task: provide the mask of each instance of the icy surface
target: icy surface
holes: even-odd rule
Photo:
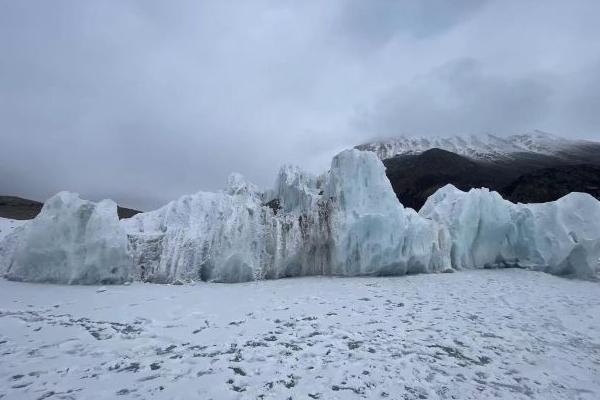
[[[25,225],[19,233],[6,268],[6,277],[12,280],[77,284],[120,283],[128,279],[132,266],[127,248],[128,244],[126,234],[118,222],[116,203],[108,199],[98,203],[81,200],[75,193],[61,192],[48,200],[37,217]]]
[[[539,269],[558,275],[574,275],[580,277],[594,277],[600,270],[600,202],[588,194],[580,193],[572,193],[554,202],[538,204],[514,204],[502,198],[498,193],[483,189],[473,189],[468,192],[461,191],[448,184],[429,198],[421,210],[419,215],[432,219],[448,229],[452,241],[450,254],[452,266],[458,269],[517,265]]]
[[[324,177],[319,178],[303,171],[299,167],[290,165],[285,165],[280,170],[277,177],[274,190],[266,194],[266,200],[278,199],[281,209],[285,213],[298,213],[309,212],[316,208],[322,192],[323,181]]]
[[[97,204],[81,200],[74,194],[62,193],[50,200],[42,213],[31,222],[0,241],[0,263],[10,279],[72,283],[121,283],[130,276],[136,280],[159,283],[186,281],[244,282],[262,279],[316,275],[397,275],[438,272],[454,269],[518,266],[546,271],[555,274],[590,278],[599,274],[600,264],[600,203],[589,195],[573,193],[555,202],[529,205],[513,204],[484,188],[463,192],[449,185],[432,195],[419,213],[400,205],[385,174],[384,166],[374,153],[352,149],[334,156],[329,172],[317,177],[287,165],[280,170],[273,189],[263,192],[238,174],[231,174],[224,190],[216,193],[202,192],[182,197],[157,210],[118,221],[114,203],[106,201]]]
[[[600,399],[600,284],[596,282],[568,280],[537,272],[509,269],[385,278],[339,278],[317,277],[231,285],[205,284],[178,286],[135,283],[130,286],[75,287],[0,281],[0,399],[68,398],[77,399],[237,399],[246,398],[287,399],[511,399]]]
[[[16,248],[21,234],[24,228],[23,227],[29,221],[25,220],[17,220],[2,218],[0,216],[0,276],[4,276],[13,256],[14,251]]]
[[[288,166],[281,168],[274,189],[262,195],[239,175],[232,176],[228,189],[221,193],[200,193],[182,198],[157,211],[141,214],[122,222],[130,236],[141,281],[170,282],[179,279],[232,282],[306,275],[401,275],[409,273],[437,272],[449,269],[466,269],[517,265],[558,274],[592,277],[599,272],[600,239],[600,203],[589,195],[574,193],[555,202],[526,205],[510,203],[494,192],[479,188],[466,193],[449,185],[432,195],[419,214],[400,205],[387,178],[382,164],[373,153],[350,150],[335,156],[328,174],[318,178]]]
[[[250,188],[254,185],[242,183],[243,178],[237,174],[229,181],[235,183],[223,192],[217,193],[202,192],[181,198],[156,211],[140,214],[122,222],[130,237],[135,264],[139,266],[139,279],[155,282],[169,282],[176,279],[209,280],[224,282],[239,282],[257,279],[303,274],[302,268],[316,268],[319,264],[315,256],[309,259],[309,251],[304,249],[316,238],[302,231],[310,216],[305,214],[282,214],[276,216],[274,211],[263,204],[262,196]],[[308,262],[302,262],[303,256]],[[303,194],[298,190],[298,196]]]
[[[420,137],[402,136],[356,146],[360,149],[375,152],[382,160],[402,154],[419,154],[434,147],[479,160],[494,160],[510,158],[512,154],[522,152],[531,152],[546,155],[558,155],[564,147],[578,142],[539,131],[503,137],[490,134],[482,135],[470,135],[447,137],[436,136],[432,137]]]
[[[398,203],[381,163],[373,153],[349,150],[339,154],[333,159],[330,171],[322,177],[314,177],[290,166],[282,167],[273,190],[262,195],[238,174],[231,176],[228,188],[222,193],[199,193],[181,198],[156,211],[140,214],[122,222],[131,239],[135,262],[139,267],[141,281],[170,282],[176,279],[240,282],[259,279],[309,275],[360,275],[371,274],[400,275],[409,272],[433,272],[450,266],[442,243],[443,233],[439,226]]]
[[[355,150],[341,153],[333,159],[325,194],[331,202],[332,216],[331,226],[334,252],[332,258],[334,266],[333,273],[339,275],[402,275],[407,273],[432,272],[441,270],[448,266],[441,249],[439,225],[420,217],[413,209],[406,209],[399,203],[385,174],[385,170],[374,154]]]

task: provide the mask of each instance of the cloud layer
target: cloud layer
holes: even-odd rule
[[[262,186],[270,185],[280,164],[290,162],[317,171],[326,168],[329,157],[338,150],[380,136],[407,134],[510,133],[537,128],[567,136],[600,139],[600,26],[595,22],[600,9],[598,1],[444,1],[440,0],[388,1],[207,1],[109,0],[93,2],[59,0],[51,1],[0,1],[0,192],[44,199],[60,189],[74,190],[91,199],[110,197],[126,205],[150,209],[184,193],[221,188],[229,171],[239,171]]]

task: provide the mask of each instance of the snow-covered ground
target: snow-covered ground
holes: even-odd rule
[[[111,399],[115,398],[200,399],[274,398],[313,399],[387,398],[392,399],[600,399],[600,283],[565,279],[542,273],[508,269],[385,278],[348,278],[312,277],[234,284],[159,285],[135,283],[130,286],[63,286],[0,281],[0,399]]]

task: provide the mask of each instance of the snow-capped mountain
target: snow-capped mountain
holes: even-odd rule
[[[379,158],[383,160],[399,155],[411,155],[420,154],[429,149],[436,148],[448,151],[477,160],[488,161],[504,160],[512,158],[515,153],[532,153],[550,156],[557,156],[570,158],[569,154],[575,149],[589,145],[594,143],[588,141],[568,139],[537,130],[530,133],[519,134],[503,137],[491,134],[442,137],[437,136],[431,137],[421,137],[401,136],[363,144],[356,146],[357,149],[375,152]]]
[[[596,179],[593,172],[600,166],[600,142],[568,139],[540,131],[503,137],[488,134],[476,136],[430,137],[411,137],[403,136],[356,146],[357,149],[374,152],[385,164],[386,173],[399,200],[406,206],[419,209],[431,194],[448,183],[463,190],[484,187],[497,191],[505,198],[514,201],[529,201],[542,202],[553,201],[573,191],[589,193],[598,198]],[[523,197],[523,190],[532,192]],[[522,185],[528,181],[527,189]],[[513,196],[513,192],[522,194]]]

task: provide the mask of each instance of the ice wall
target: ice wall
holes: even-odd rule
[[[12,260],[13,255],[20,239],[25,225],[30,221],[22,220],[16,220],[1,218],[0,216],[0,276],[4,276]]]
[[[321,177],[312,176],[295,167],[285,166],[279,172],[274,189],[261,195],[253,189],[238,190],[234,188],[255,188],[237,174],[230,178],[230,186],[221,193],[200,193],[182,198],[156,211],[138,215],[122,222],[129,234],[140,279],[166,283],[175,279],[198,279],[230,282],[307,275],[340,275],[395,274],[438,271],[448,265],[440,241],[441,229],[434,223],[418,216],[413,210],[405,209],[398,203],[381,163],[372,153],[348,150],[335,157],[329,172]]]
[[[156,211],[137,215],[121,222],[129,234],[140,279],[158,282],[169,282],[175,279],[198,279],[231,282],[308,275],[397,275],[409,273],[438,271],[450,265],[440,240],[445,232],[437,224],[420,217],[412,209],[404,209],[396,199],[381,163],[373,153],[348,150],[333,158],[330,171],[322,177],[315,177],[295,167],[285,166],[279,172],[274,189],[261,195],[238,174],[231,176],[227,190],[220,193],[200,193],[182,198]]]
[[[560,275],[573,275],[581,277],[591,277],[599,272],[600,246],[600,203],[590,195],[582,193],[572,193],[554,202],[538,204],[514,204],[502,198],[498,193],[483,189],[473,189],[465,193],[448,184],[431,196],[419,212],[421,216],[430,219],[447,228],[451,240],[450,255],[452,266],[456,269],[510,266],[528,267]]]
[[[539,204],[519,204],[514,207],[521,210],[523,217],[519,219],[519,231],[524,233],[519,239],[518,244],[522,246],[533,245],[529,252],[532,256],[530,265],[551,273],[561,275],[574,275],[580,277],[592,277],[600,272],[600,202],[590,195],[585,193],[571,193],[556,201]]]
[[[22,227],[9,258],[5,276],[10,280],[76,284],[121,283],[128,279],[132,268],[131,259],[128,253],[128,243],[125,231],[119,224],[116,204],[109,199],[97,203],[81,200],[75,193],[61,192],[48,200],[37,217]]]
[[[122,222],[129,235],[132,245],[132,249],[139,279],[154,282],[170,282],[176,279],[212,279],[227,282],[232,282],[252,280],[260,277],[260,266],[263,258],[268,257],[262,245],[268,238],[267,225],[268,209],[262,208],[257,194],[247,189],[241,182],[241,177],[236,175],[229,182],[237,184],[220,193],[210,193],[202,192],[181,198],[156,211],[140,214]]]
[[[433,194],[418,214],[399,203],[385,174],[384,166],[373,153],[349,149],[334,157],[329,172],[317,177],[290,166],[282,166],[272,190],[261,192],[239,174],[231,174],[225,190],[215,193],[202,192],[182,197],[157,210],[118,222],[115,203],[108,201],[94,203],[81,200],[77,195],[63,192],[50,199],[39,216],[0,243],[0,262],[9,279],[65,283],[118,283],[130,278],[160,283],[188,280],[234,282],[308,275],[396,275],[444,271],[452,267],[456,269],[515,266],[537,269],[556,274],[589,277],[598,275],[600,254],[600,202],[588,195],[573,193],[555,202],[542,204],[512,204],[486,188],[463,192],[449,185]]]
[[[255,190],[255,186],[245,182],[239,173],[230,177],[228,186],[223,192],[215,193],[202,192],[181,198],[156,211],[140,214],[122,222],[129,235],[140,279],[155,282],[168,282],[178,279],[211,280],[225,282],[236,282],[317,273],[322,264],[318,248],[311,248],[318,235],[319,205],[304,201],[306,196],[310,197],[312,188],[305,188],[301,177],[290,178],[288,169],[283,169],[278,180],[282,187],[288,182],[289,192],[279,200],[287,212],[279,212],[265,205],[265,197]]]
[[[434,272],[449,266],[446,254],[443,230],[436,224],[419,216],[414,210],[404,208],[398,201],[386,176],[384,167],[374,153],[352,150],[340,153],[333,159],[326,186],[325,195],[330,203],[332,218],[331,226],[332,232],[331,239],[334,244],[332,257],[333,273],[340,275],[402,275],[407,273]]]

